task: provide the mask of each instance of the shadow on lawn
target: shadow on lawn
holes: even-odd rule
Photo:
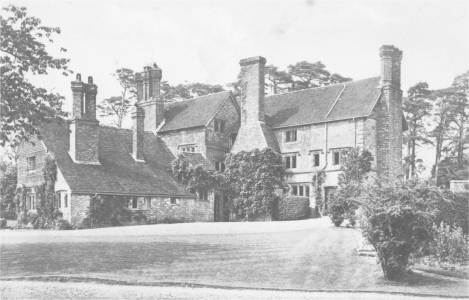
[[[455,285],[456,281],[448,278],[448,279],[437,278],[430,275],[426,275],[417,273],[410,271],[406,272],[399,281],[393,281],[387,280],[382,277],[379,279],[379,283],[384,285],[393,286],[406,286],[410,287],[429,286],[442,286],[440,287]]]

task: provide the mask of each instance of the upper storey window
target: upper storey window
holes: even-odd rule
[[[296,154],[292,154],[284,157],[285,167],[287,169],[292,169],[297,167],[297,156]]]
[[[27,158],[27,169],[28,171],[35,170],[36,168],[36,157],[34,156],[32,156]]]
[[[297,130],[290,130],[285,132],[285,142],[293,142],[297,141]]]
[[[179,151],[184,152],[194,153],[198,150],[197,149],[196,145],[192,144],[188,145],[183,145],[179,146]]]
[[[214,131],[216,132],[223,133],[225,130],[225,121],[223,120],[215,119],[214,122]]]
[[[340,151],[333,151],[332,154],[332,164],[335,166],[340,165]]]

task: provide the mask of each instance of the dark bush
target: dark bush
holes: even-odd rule
[[[341,225],[345,218],[346,213],[346,209],[344,203],[336,202],[332,202],[329,207],[329,217],[334,225],[337,227]]]
[[[400,183],[396,182],[383,184],[377,183],[365,187],[361,194],[361,199],[365,220],[362,225],[363,234],[376,250],[385,278],[391,280],[398,280],[402,279],[408,265],[410,255],[418,255],[427,247],[432,237],[432,214],[428,212],[428,198],[422,195],[423,186],[415,186],[412,182]]]
[[[4,218],[0,218],[0,229],[6,228],[7,226],[7,220]]]
[[[182,218],[178,218],[169,216],[167,216],[162,219],[163,220],[158,221],[158,223],[166,224],[183,223],[188,221]]]
[[[95,195],[90,200],[90,205],[87,211],[85,218],[79,226],[79,228],[92,228],[110,226],[118,226],[131,222],[131,212],[127,208],[127,198],[125,197],[108,195]]]
[[[278,220],[298,220],[308,218],[310,214],[309,199],[308,197],[294,196],[287,196],[278,200]]]
[[[58,230],[68,230],[72,229],[72,227],[70,223],[66,220],[62,219],[59,219],[55,221],[55,229]]]

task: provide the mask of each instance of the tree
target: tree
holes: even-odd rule
[[[161,88],[162,96],[166,104],[167,103],[171,103],[202,96],[223,91],[225,89],[220,85],[216,85],[194,82],[196,83],[188,83],[180,84],[173,86],[166,81],[163,81]]]
[[[269,94],[277,94],[283,92],[289,91],[289,86],[291,86],[292,79],[290,75],[286,71],[280,70],[276,66],[272,65],[267,65],[265,68],[265,84]]]
[[[2,10],[6,13],[1,19],[2,33],[0,37],[0,50],[3,54],[0,58],[1,66],[1,94],[0,113],[1,117],[0,146],[8,145],[13,147],[22,141],[27,139],[32,135],[38,135],[38,125],[47,118],[53,118],[67,115],[62,110],[63,97],[58,94],[50,93],[46,89],[33,85],[27,78],[32,75],[45,75],[52,70],[60,71],[65,77],[72,72],[68,68],[69,59],[52,57],[47,48],[53,44],[55,35],[60,34],[60,28],[43,26],[40,19],[32,16],[28,16],[26,8],[10,5]],[[66,52],[65,48],[59,48],[60,52]]]
[[[10,218],[15,218],[16,213],[15,202],[15,196],[17,185],[17,169],[15,164],[8,162],[4,161],[0,163],[0,204],[1,218],[7,217]]]
[[[449,99],[449,104],[451,111],[449,118],[451,135],[451,140],[450,145],[452,154],[456,156],[458,165],[462,165],[464,160],[464,151],[467,147],[469,140],[469,133],[467,132],[469,115],[469,104],[468,100],[469,94],[469,70],[466,73],[456,77],[452,85],[454,92],[454,96]]]
[[[427,144],[432,142],[427,137],[428,135],[424,121],[431,113],[432,106],[430,100],[431,91],[430,91],[427,83],[423,82],[420,82],[408,89],[408,97],[404,99],[403,109],[406,119],[408,125],[408,129],[405,134],[407,143],[407,159],[409,167],[406,178],[413,177],[416,175],[416,146],[420,144]]]
[[[361,150],[358,148],[353,148],[342,153],[343,159],[343,163],[341,167],[341,173],[338,178],[338,184],[339,186],[337,192],[333,195],[331,203],[329,208],[330,212],[330,217],[335,226],[340,226],[344,219],[348,218],[350,225],[354,226],[355,222],[355,212],[358,207],[356,200],[360,196],[361,186],[365,177],[371,170],[371,164],[373,158],[370,152],[366,150]]]
[[[429,135],[431,137],[434,139],[435,151],[435,162],[434,166],[433,175],[436,181],[436,185],[439,185],[438,178],[438,167],[443,153],[448,151],[446,144],[448,137],[451,109],[450,102],[450,98],[453,97],[453,91],[450,89],[443,90],[433,91],[432,97],[435,99],[434,110],[434,126]]]
[[[115,96],[102,100],[100,104],[97,105],[98,111],[99,109],[100,116],[105,117],[114,116],[116,119],[114,124],[121,129],[123,120],[129,112],[133,104],[133,101],[136,97],[136,87],[135,74],[133,70],[126,68],[121,68],[116,70],[113,76],[116,77],[122,89],[120,96]]]
[[[332,74],[327,70],[325,65],[320,61],[312,63],[305,61],[300,61],[293,65],[288,65],[288,72],[292,79],[293,83],[292,90],[299,90],[308,88],[321,87],[326,86],[332,84],[349,81],[352,79],[341,76],[342,75],[337,74]]]

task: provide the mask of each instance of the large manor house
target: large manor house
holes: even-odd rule
[[[43,170],[48,154],[55,158],[57,169],[55,188],[58,197],[56,203],[64,218],[73,224],[78,223],[85,217],[92,195],[115,195],[128,197],[128,209],[138,211],[157,219],[174,218],[185,221],[227,221],[223,209],[225,198],[217,193],[192,194],[174,180],[171,173],[171,161],[180,156],[194,166],[201,164],[207,168],[223,171],[225,154],[269,147],[282,155],[286,170],[285,183],[290,187],[287,192],[291,195],[309,197],[311,209],[316,207],[312,182],[315,173],[325,171],[325,179],[322,185],[324,204],[337,187],[343,151],[355,147],[369,150],[374,157],[373,168],[378,174],[397,176],[401,175],[403,117],[400,81],[402,51],[392,46],[385,45],[380,48],[380,76],[327,86],[267,96],[264,92],[264,68],[267,61],[262,56],[241,59],[241,94],[237,102],[230,91],[217,93],[171,104],[166,107],[160,95],[161,70],[156,66],[147,66],[137,76],[137,103],[131,115],[133,125],[131,130],[100,125],[96,117],[96,104],[97,88],[91,76],[84,82],[79,74],[71,84],[73,107],[71,119],[46,122],[40,129],[41,136],[21,145],[18,154],[18,184],[30,187],[44,183]],[[32,189],[27,198],[27,210],[35,210],[38,200]]]

